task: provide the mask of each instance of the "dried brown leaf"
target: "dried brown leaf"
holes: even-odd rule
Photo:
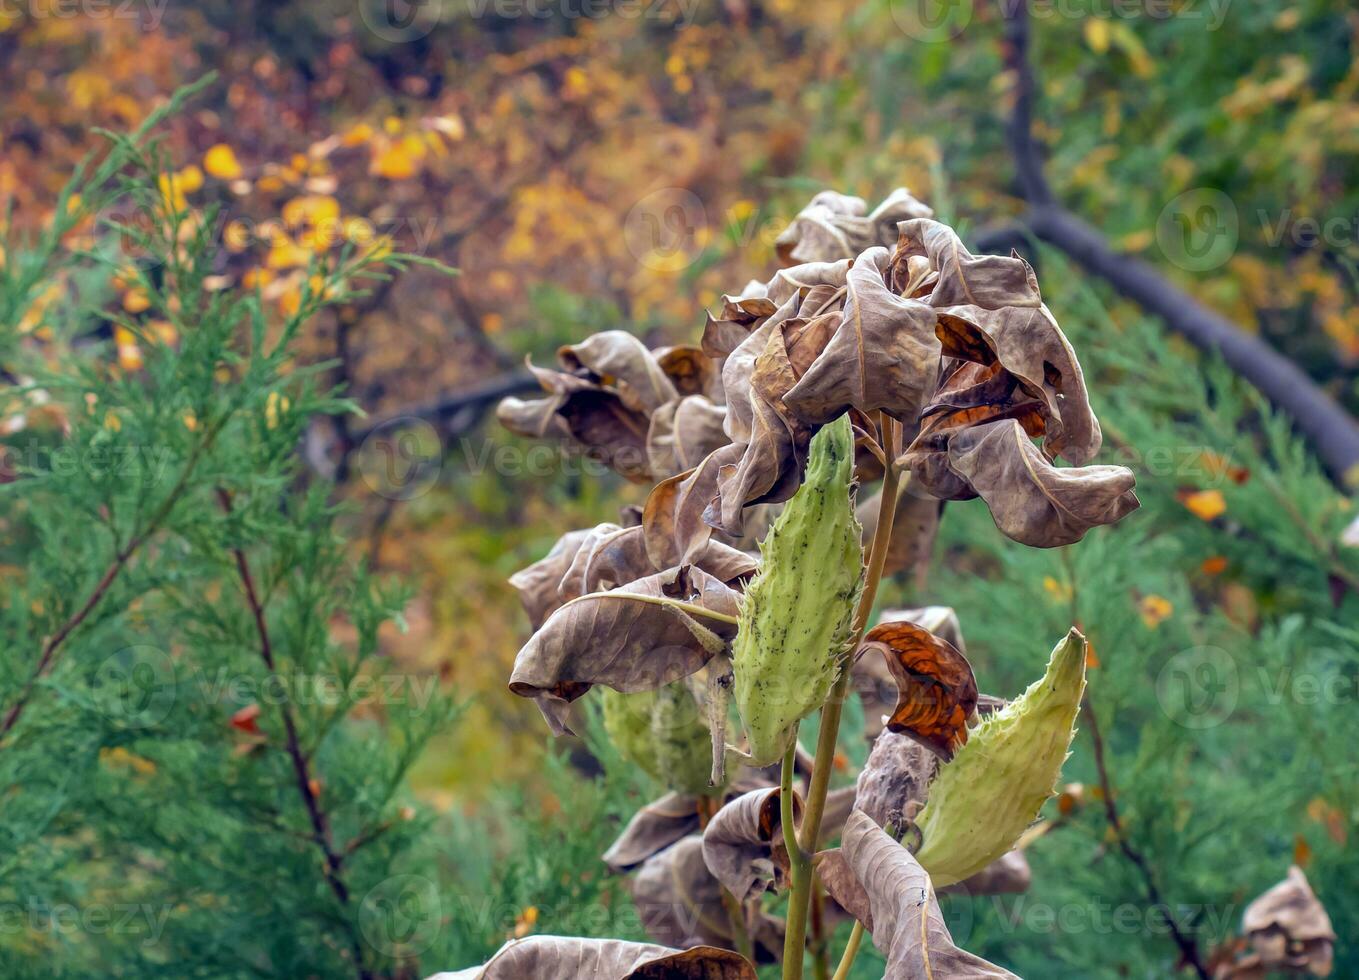
[[[934,382],[940,347],[935,334],[935,312],[924,303],[895,294],[884,279],[891,255],[886,248],[872,248],[857,257],[848,273],[842,320],[827,345],[785,397],[786,405],[807,423],[826,424],[851,407],[867,413],[881,410],[913,426]]]
[[[948,466],[986,501],[998,528],[1012,539],[1034,547],[1054,547],[1078,542],[1091,527],[1117,522],[1140,505],[1133,489],[1135,478],[1125,467],[1098,465],[1076,468],[1055,468],[1033,443],[1019,422],[1011,419],[983,424],[953,436],[948,447]]]
[[[556,610],[517,655],[509,683],[512,693],[535,699],[555,734],[570,732],[566,720],[569,705],[596,684],[605,684],[624,693],[655,689],[698,671],[717,652],[711,640],[695,630],[695,619],[653,600],[677,600],[731,617],[737,614],[737,592],[698,568],[683,566],[633,581],[618,591],[589,594]],[[721,637],[733,636],[734,626],[706,617],[701,625]]]
[[[727,803],[708,824],[702,836],[704,859],[710,872],[741,902],[766,891],[786,888],[790,863],[783,839],[781,815],[781,791],[779,787],[770,787],[746,793]],[[801,812],[801,800],[795,794],[793,803],[795,816]]]
[[[857,811],[848,819],[840,849],[844,862],[821,855],[818,860],[828,892],[848,910],[858,910],[877,947],[888,957],[884,980],[1013,980],[1014,975],[954,945],[928,875],[907,849],[892,839],[869,816]]]
[[[968,721],[977,708],[978,692],[972,670],[965,656],[951,644],[919,626],[907,621],[881,623],[866,634],[860,656],[876,649],[882,654],[897,683],[899,697],[888,721],[890,731],[910,735],[947,761],[966,740]]]
[[[708,946],[698,946],[685,950],[619,940],[534,936],[507,942],[484,966],[434,975],[430,980],[629,980],[757,980],[754,966],[734,951]]]

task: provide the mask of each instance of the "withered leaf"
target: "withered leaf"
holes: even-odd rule
[[[973,306],[957,306],[939,310],[938,334],[947,356],[965,359],[986,366],[997,365],[1019,381],[1043,406],[1048,451],[1079,465],[1089,462],[1098,452],[1102,440],[1099,424],[1090,406],[1083,373],[1074,351],[1045,305],[1037,308],[1017,306],[994,310]]]
[[[655,689],[698,671],[716,652],[711,642],[693,629],[694,620],[650,599],[678,600],[728,616],[737,615],[737,592],[699,569],[683,566],[637,580],[617,591],[586,595],[556,610],[517,655],[509,683],[512,693],[535,699],[555,734],[570,732],[565,719],[570,704],[596,684],[606,684],[624,693]],[[712,618],[701,624],[719,636],[730,637],[736,627]]]
[[[938,756],[912,737],[884,729],[878,736],[858,778],[855,809],[864,812],[883,828],[891,826],[900,832],[927,796],[929,783],[933,778],[939,763]]]
[[[789,871],[788,853],[784,845],[781,816],[781,791],[779,787],[770,787],[746,793],[727,803],[710,821],[702,836],[704,860],[715,877],[741,902],[766,891],[785,888]],[[795,794],[793,804],[795,816],[801,812],[801,800]]]
[[[558,593],[558,587],[580,548],[592,536],[589,529],[570,531],[556,542],[548,555],[511,576],[508,581],[519,593],[520,599],[534,629],[538,629],[550,613],[564,603]]]
[[[765,294],[769,300],[781,306],[794,297],[803,298],[814,289],[825,286],[837,289],[846,285],[851,257],[835,261],[814,261],[779,270],[769,281]]]
[[[895,706],[898,696],[897,683],[885,657],[871,656],[860,656],[853,661],[851,683],[862,704],[865,724],[864,737],[871,745],[883,730],[885,720]],[[966,651],[956,613],[949,607],[931,606],[922,608],[886,611],[879,617],[883,622],[906,621],[922,627],[950,643],[965,656]]]
[[[903,221],[898,227],[899,235],[890,270],[894,287],[900,292],[914,276],[909,272],[911,258],[922,256],[928,260],[930,270],[938,275],[928,298],[929,305],[939,308],[968,305],[990,310],[1016,306],[1037,308],[1042,303],[1037,281],[1029,264],[1018,256],[973,255],[962,243],[955,231],[946,224],[926,218]]]
[[[948,467],[971,486],[986,502],[999,529],[1012,539],[1034,547],[1054,547],[1078,542],[1090,528],[1115,522],[1140,506],[1133,489],[1135,478],[1126,467],[1102,465],[1060,469],[1050,464],[1017,421],[1011,419],[983,424],[952,436],[948,450]]]
[[[744,509],[751,504],[783,502],[791,498],[799,486],[801,471],[810,434],[800,430],[794,434],[774,406],[753,392],[748,400],[753,410],[752,428],[740,459],[733,465],[722,465],[718,471],[718,496],[708,506],[703,515],[708,524],[732,537],[744,535]]]
[[[700,348],[703,354],[721,366],[727,357],[755,330],[776,311],[779,305],[767,296],[765,284],[752,281],[740,296],[722,296],[723,305],[720,315],[714,316],[708,313]]]
[[[703,351],[701,347],[693,345],[677,345],[657,349],[652,352],[658,366],[670,380],[680,398],[701,395],[718,402],[722,402],[722,394],[719,368]]]
[[[704,861],[702,839],[697,836],[689,836],[647,860],[641,867],[632,881],[633,900],[646,933],[658,942],[674,947],[687,948],[704,945],[729,947],[733,945],[732,927],[721,898],[721,886]],[[782,924],[760,910],[757,902],[745,907],[747,930],[754,943],[757,959],[770,962],[782,949]]]
[[[1017,980],[1014,975],[954,945],[928,875],[907,849],[892,839],[869,816],[857,811],[848,818],[840,850],[844,861],[820,856],[817,863],[828,892],[848,910],[858,910],[867,917],[859,919],[871,930],[874,943],[888,957],[884,980]]]
[[[857,256],[848,274],[843,314],[836,331],[823,350],[785,397],[786,405],[804,421],[815,424],[826,424],[851,407],[867,413],[880,410],[913,425],[933,384],[940,346],[935,334],[935,312],[925,304],[893,293],[884,278],[891,254],[884,248],[873,248]]]
[[[713,529],[703,518],[704,512],[717,495],[719,473],[722,467],[734,465],[745,452],[742,446],[729,444],[712,453],[691,470],[662,481],[650,492],[644,508],[642,524],[646,531],[647,549],[654,563],[661,567],[683,561],[707,545]]]
[[[602,858],[611,871],[622,872],[631,869],[682,838],[699,829],[699,797],[671,792],[638,810]],[[751,790],[771,786],[771,780],[763,771],[744,769],[728,784],[722,799],[727,801]]]
[[[827,190],[817,194],[776,240],[776,251],[785,265],[815,261],[828,261],[853,257],[870,246],[890,244],[894,240],[898,223],[909,218],[930,216],[934,212],[903,188],[897,188],[870,214],[863,199]]]
[[[580,543],[558,585],[558,596],[563,604],[594,590],[589,588],[587,582],[587,574],[592,559],[600,545],[614,537],[622,528],[615,523],[605,522],[587,530],[585,537]],[[658,569],[642,567],[634,578],[639,578]]]
[[[678,391],[652,352],[638,339],[625,331],[613,330],[594,334],[579,344],[562,346],[558,353],[558,359],[565,371],[598,384],[616,389],[626,406],[641,412],[649,412],[678,397]]]
[[[690,395],[661,406],[651,415],[646,444],[650,470],[654,477],[666,478],[697,466],[707,455],[729,443],[724,429],[726,414],[726,407],[715,404],[703,395]]]
[[[435,974],[430,980],[542,980],[757,980],[754,966],[734,951],[708,946],[698,946],[685,950],[619,940],[573,938],[550,936],[532,936],[507,942],[485,965],[455,972]]]
[[[620,835],[602,856],[604,862],[613,872],[623,872],[639,865],[652,856],[698,829],[700,822],[698,814],[699,798],[693,795],[671,792],[636,811]]]
[[[1330,918],[1312,890],[1303,871],[1295,865],[1291,867],[1286,878],[1254,900],[1247,908],[1243,917],[1243,930],[1251,949],[1245,957],[1227,965],[1216,975],[1224,980],[1253,980],[1278,973],[1304,973],[1316,976],[1327,976],[1331,973],[1336,936]]]
[[[966,740],[968,721],[977,708],[978,692],[972,670],[965,656],[951,644],[910,621],[880,623],[866,634],[860,656],[876,649],[883,656],[897,683],[899,697],[886,725],[891,731],[909,735],[947,761]]]

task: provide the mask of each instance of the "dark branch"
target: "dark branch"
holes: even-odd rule
[[[305,807],[312,830],[311,838],[324,859],[323,874],[329,887],[342,907],[350,905],[350,893],[341,873],[343,858],[333,847],[328,817],[319,800],[307,755],[303,749],[291,703],[285,700],[279,705],[285,731],[285,749],[291,763],[297,788]],[[256,630],[261,658],[270,673],[277,676],[277,666],[263,604],[260,600],[246,556],[240,547],[231,547],[231,552]],[[349,928],[352,953],[359,980],[371,980],[372,974],[364,964],[362,948],[351,924]],[[218,488],[217,495],[222,509],[229,517],[232,512],[231,497],[225,489]]]
[[[445,436],[457,435],[474,427],[485,413],[504,397],[542,390],[540,385],[529,372],[516,372],[497,377],[480,385],[448,393],[430,402],[409,406],[374,419],[362,428],[354,430],[353,437],[355,444],[361,443],[365,437],[385,427],[398,424],[405,420],[423,420],[438,426]]]
[[[1209,972],[1202,961],[1196,941],[1182,931],[1164,900],[1156,883],[1154,872],[1144,856],[1128,841],[1117,806],[1105,759],[1104,744],[1096,715],[1087,692],[1082,701],[1082,714],[1093,741],[1095,762],[1104,802],[1105,816],[1120,851],[1142,876],[1149,905],[1161,915],[1170,930],[1172,938],[1180,951],[1183,964],[1192,968],[1201,980],[1211,980]]]
[[[1107,280],[1117,291],[1163,319],[1167,326],[1205,351],[1218,352],[1239,375],[1255,386],[1272,404],[1291,417],[1338,484],[1348,489],[1359,486],[1359,422],[1288,358],[1180,290],[1148,264],[1114,251],[1097,230],[1056,203],[1043,174],[1041,153],[1032,131],[1035,79],[1028,54],[1029,24],[1026,0],[1005,0],[1007,66],[1016,74],[1016,100],[1007,131],[1020,191],[1031,207],[1020,223],[1029,233],[1063,251],[1089,271]],[[1015,229],[1004,229],[982,237],[978,248],[1013,242]]]

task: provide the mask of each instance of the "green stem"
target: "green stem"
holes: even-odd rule
[[[865,933],[865,928],[862,922],[856,921],[839,964],[831,980],[847,980]]]
[[[879,504],[878,519],[870,548],[864,586],[853,623],[854,637],[831,692],[821,711],[820,729],[809,789],[806,810],[796,847],[789,850],[792,878],[784,947],[783,980],[802,980],[807,915],[810,902],[811,859],[819,844],[822,819],[837,747],[839,727],[851,677],[852,657],[862,640],[870,617],[885,565],[893,528],[900,474],[894,462],[899,450],[900,430],[895,420],[883,415],[881,441],[892,464],[886,468]],[[784,760],[783,781],[791,788],[792,760],[796,745],[795,738]]]
[[[804,958],[807,902],[810,892],[810,861],[798,844],[795,820],[793,783],[796,762],[797,738],[795,728],[782,762],[780,790],[780,806],[782,830],[790,863],[791,895],[785,933],[783,964],[783,980],[801,980]]]
[[[861,945],[866,929],[862,921],[856,920],[838,966],[832,980],[847,980]],[[899,841],[902,835],[893,822],[889,822],[884,828],[885,832],[895,840]]]

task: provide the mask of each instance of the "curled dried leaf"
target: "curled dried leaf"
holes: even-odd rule
[[[678,948],[702,946],[733,946],[732,925],[722,901],[721,886],[704,863],[702,839],[697,836],[690,836],[650,858],[641,866],[632,882],[633,901],[646,933],[658,942]],[[754,945],[757,960],[770,963],[781,953],[783,941],[782,923],[761,910],[758,903],[751,903],[743,909],[746,917],[745,927]]]
[[[570,531],[557,541],[547,556],[511,576],[509,582],[518,592],[522,604],[534,629],[541,627],[547,616],[565,601],[559,596],[558,588],[580,548],[592,536],[589,529]]]
[[[692,794],[671,792],[639,809],[633,816],[619,837],[601,857],[604,862],[613,872],[623,872],[637,866],[655,854],[698,829],[700,823],[698,813],[699,797]]]
[[[508,686],[514,694],[535,699],[554,733],[570,732],[566,718],[569,705],[596,684],[605,684],[623,693],[656,689],[695,672],[719,651],[722,638],[734,635],[732,622],[737,613],[737,592],[698,568],[683,566],[634,581],[621,590],[585,595],[556,610],[518,654]],[[695,628],[695,620],[676,605],[717,614],[701,624],[708,636]]]
[[[818,857],[818,869],[830,895],[863,922],[888,960],[884,980],[919,980],[928,976],[936,980],[1014,980],[1014,975],[956,946],[944,921],[931,880],[912,854],[863,813],[857,811],[850,816],[843,835],[839,858],[829,858],[830,851]]]
[[[802,421],[823,425],[852,407],[866,413],[881,410],[913,426],[932,386],[940,348],[934,333],[936,314],[927,304],[893,293],[885,279],[891,256],[886,248],[872,248],[857,257],[849,271],[843,301],[843,313],[835,322],[836,331],[784,399]]]
[[[889,730],[910,736],[947,761],[966,740],[968,721],[976,710],[978,693],[974,676],[966,657],[951,644],[921,627],[907,621],[880,623],[866,634],[860,656],[876,649],[884,658],[898,686],[898,697],[887,724]]]
[[[817,194],[776,240],[776,250],[781,261],[786,265],[816,261],[830,261],[853,257],[870,246],[889,244],[894,240],[897,223],[912,218],[928,217],[934,212],[903,188],[897,188],[870,214],[863,199],[827,190]]]
[[[1129,469],[1119,466],[1097,465],[1075,468],[1058,468],[1052,465],[1034,444],[1018,421],[1006,420],[984,424],[955,435],[948,445],[948,466],[986,501],[998,528],[1016,541],[1035,547],[1055,547],[1077,542],[1093,527],[1116,522],[1140,506],[1133,489],[1136,480]]]
[[[1223,980],[1248,980],[1278,973],[1306,974],[1314,976],[1327,976],[1331,973],[1336,936],[1330,918],[1312,890],[1302,869],[1292,865],[1285,879],[1255,899],[1247,908],[1243,917],[1243,930],[1250,947],[1246,956],[1224,966],[1217,976]]]
[[[705,828],[702,839],[704,859],[710,871],[741,902],[769,890],[786,888],[790,861],[784,843],[781,816],[781,791],[779,787],[769,787],[744,794],[727,803]],[[795,816],[801,812],[801,799],[794,794],[793,808]]]
[[[533,936],[508,942],[483,966],[433,976],[429,980],[522,980],[528,976],[538,980],[756,980],[755,967],[735,952],[710,946],[698,946],[684,950],[619,940],[587,939],[547,936]]]
[[[937,770],[939,759],[932,751],[911,737],[884,729],[876,739],[858,779],[854,808],[867,814],[880,826],[901,829],[926,799],[929,784]]]
[[[667,403],[652,413],[647,436],[647,453],[652,476],[663,478],[692,469],[713,452],[728,444],[724,428],[726,409],[700,394],[694,394]]]

